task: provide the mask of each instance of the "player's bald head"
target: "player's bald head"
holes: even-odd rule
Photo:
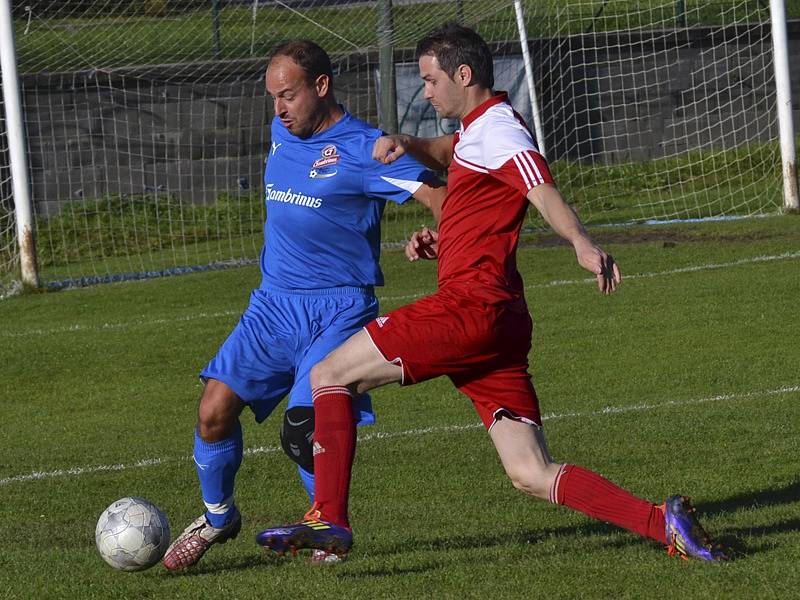
[[[310,40],[301,39],[288,41],[281,44],[275,49],[269,59],[268,68],[274,61],[280,57],[288,58],[300,67],[304,74],[306,82],[310,85],[314,84],[320,75],[326,75],[331,83],[333,79],[332,67],[330,57],[322,47]]]

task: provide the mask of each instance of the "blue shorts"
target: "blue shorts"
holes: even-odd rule
[[[228,385],[252,410],[257,421],[261,422],[268,417],[285,395],[289,395],[288,407],[313,406],[309,378],[310,369],[378,314],[378,302],[371,288],[332,288],[320,290],[283,290],[268,288],[253,289],[249,305],[235,328],[223,344],[216,355],[200,373],[201,378],[218,380]],[[374,423],[375,419],[369,394],[353,400],[359,425]]]

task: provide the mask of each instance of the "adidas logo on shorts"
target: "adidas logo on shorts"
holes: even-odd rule
[[[376,318],[376,323],[377,321],[378,326],[382,328],[383,326],[389,318],[388,316],[381,316]]]
[[[319,443],[315,441],[312,448],[313,448],[313,456],[324,453],[325,451],[324,447],[322,447]]]

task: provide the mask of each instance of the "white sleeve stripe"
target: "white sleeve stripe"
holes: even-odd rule
[[[515,156],[523,167],[527,173],[531,181],[531,188],[540,183],[529,164],[525,159],[525,153],[520,153]]]
[[[529,151],[523,154],[524,158],[529,162],[535,173],[537,178],[537,183],[544,183],[544,179],[532,153]]]
[[[527,174],[523,168],[519,160],[517,155],[515,155],[512,157],[518,169],[524,180],[526,186],[529,191],[533,187]]]
[[[543,182],[543,180],[539,171],[528,152],[524,152],[519,155],[521,161],[528,168],[531,173],[532,178],[537,185]]]
[[[404,190],[413,195],[423,183],[415,180],[410,180],[398,179],[390,177],[385,176],[381,176],[381,179],[396,187]]]

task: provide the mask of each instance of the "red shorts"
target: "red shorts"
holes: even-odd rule
[[[465,294],[446,288],[367,323],[365,328],[375,345],[387,361],[401,365],[403,372],[402,385],[409,385],[443,375],[448,375],[457,388],[471,399],[487,430],[501,415],[541,426],[538,401],[528,370],[528,356],[531,346],[532,322],[527,310],[520,311],[501,305],[489,305],[474,300]]]

